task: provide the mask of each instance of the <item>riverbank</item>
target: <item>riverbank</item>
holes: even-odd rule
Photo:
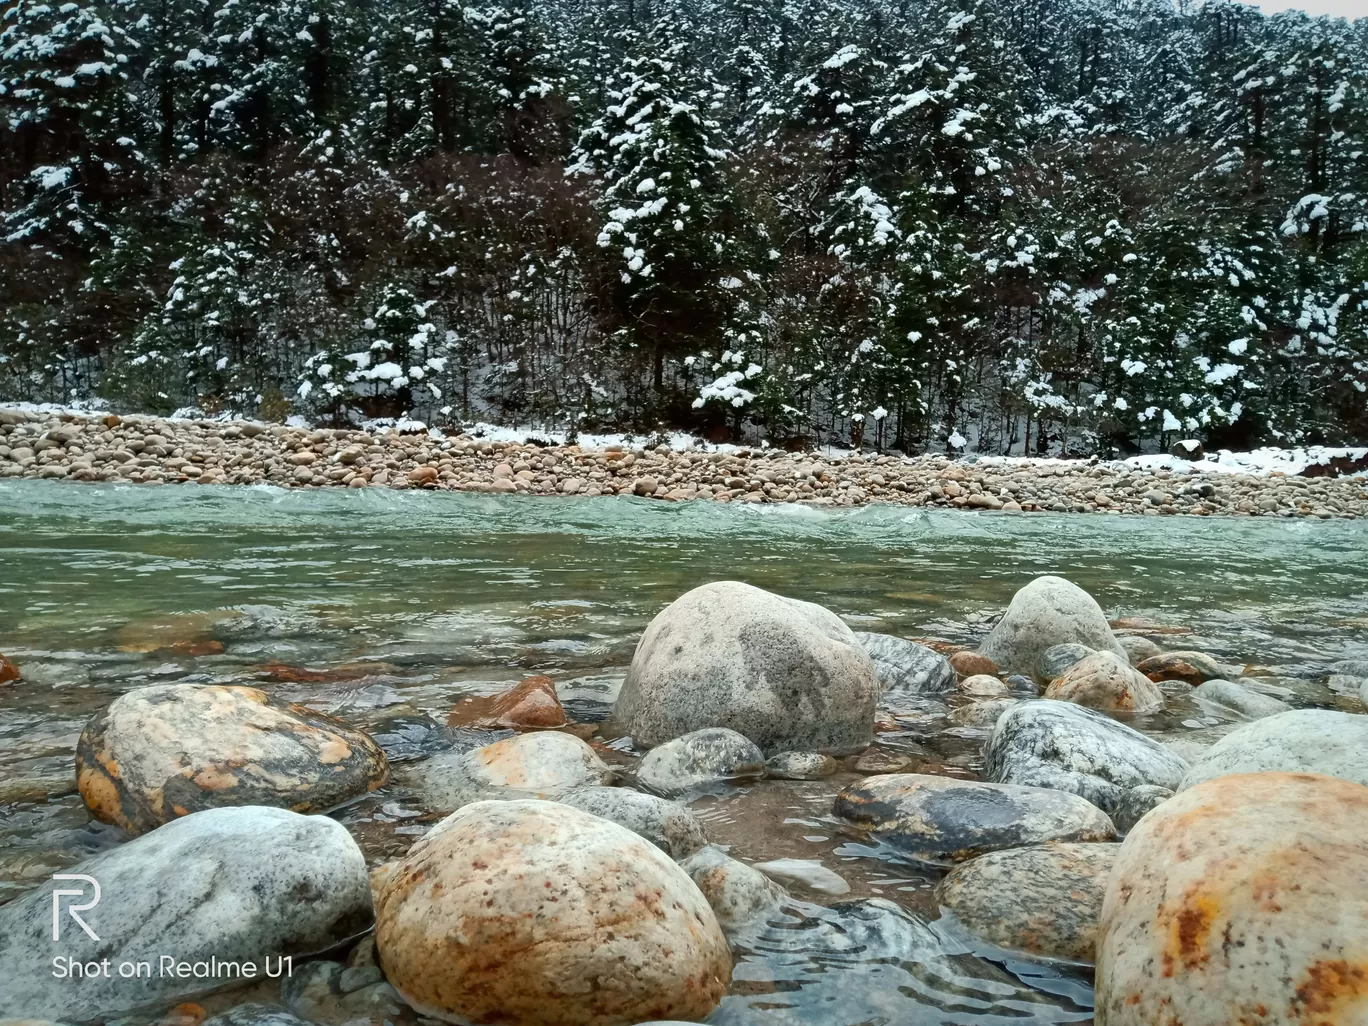
[[[0,478],[61,478],[81,482],[241,484],[288,487],[415,488],[539,495],[626,495],[672,500],[854,506],[874,502],[1012,512],[1101,512],[1149,515],[1251,515],[1356,519],[1368,515],[1368,482],[1363,475],[1309,478],[1278,473],[1211,472],[1198,464],[1079,461],[808,453],[722,448],[711,450],[608,446],[602,450],[436,434],[300,428],[247,422],[181,420],[108,414],[45,413],[0,408]]]

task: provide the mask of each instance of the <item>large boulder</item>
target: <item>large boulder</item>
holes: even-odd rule
[[[701,1019],[718,1003],[731,978],[731,955],[715,915],[693,881],[658,848],[622,826],[555,802],[521,800],[473,803],[441,821],[395,866],[376,876],[376,944],[389,981],[417,1011],[444,1021],[559,1026],[613,1026],[661,1018]]]
[[[1324,774],[1368,785],[1368,716],[1323,709],[1302,709],[1279,713],[1247,724],[1220,739],[1193,764],[1181,781],[1180,790],[1219,776],[1263,772],[1303,772]]]
[[[1096,932],[1106,885],[1119,848],[1118,844],[1061,842],[989,853],[956,866],[937,886],[936,897],[969,931],[998,946],[1042,956],[1084,962],[1094,961]]]
[[[999,717],[984,750],[984,775],[988,780],[1057,789],[1077,794],[1110,813],[1115,809],[1128,789],[1147,784],[1176,790],[1189,766],[1183,759],[1145,735],[1094,710],[1067,702],[1044,699],[1016,704]]]
[[[193,969],[196,963],[252,963],[256,979],[266,979],[268,955],[272,972],[279,972],[278,958],[314,955],[366,930],[372,921],[371,897],[364,856],[345,828],[334,820],[263,807],[213,809],[183,817],[64,872],[99,881],[98,902],[90,880],[52,881],[0,909],[0,984],[6,1013],[84,1021],[155,1010],[239,983],[246,977],[227,968],[214,975]],[[54,955],[81,961],[109,961],[109,977],[54,978]],[[74,918],[60,919],[60,945],[52,939],[54,900],[62,910],[73,908],[99,940],[90,938]],[[163,954],[193,967],[186,975],[164,971]],[[120,976],[121,964],[131,963],[133,976]],[[79,892],[54,899],[55,889]]]
[[[949,661],[945,656],[926,646],[891,635],[856,631],[854,637],[870,657],[881,684],[886,690],[917,693],[941,693],[953,690],[956,675]]]
[[[817,605],[775,595],[743,583],[726,581],[701,586],[680,597],[655,617],[640,640],[614,710],[616,724],[640,743],[651,747],[704,727],[729,727],[754,741],[767,754],[797,749],[848,755],[871,742],[876,701],[882,689],[872,662],[848,627],[833,613]]]
[[[1126,660],[1126,653],[1115,637],[1099,605],[1087,592],[1063,578],[1046,575],[1035,579],[1017,591],[1004,614],[980,645],[978,653],[994,661],[1005,673],[1021,673],[1045,681],[1041,657],[1052,647],[1065,644],[1079,644],[1095,650],[1112,652]]]
[[[760,750],[751,740],[735,731],[725,728],[704,728],[671,740],[651,750],[643,757],[637,770],[637,780],[641,785],[658,794],[679,795],[689,791],[718,784],[757,779],[764,775],[766,760]]]
[[[1106,712],[1147,714],[1158,711],[1164,707],[1164,695],[1157,685],[1131,666],[1126,659],[1111,652],[1101,651],[1088,654],[1070,666],[1051,682],[1044,693],[1044,697],[1073,703]]]
[[[1105,895],[1099,931],[1096,982],[1097,1026],[1153,1026],[1158,1023],[1209,1026],[1249,1023],[1264,1026],[1360,1026],[1368,1020],[1368,897],[1362,884],[1368,877],[1368,787],[1331,777],[1308,774],[1261,773],[1218,777],[1181,793],[1147,815],[1124,841]]]
[[[841,820],[934,863],[950,863],[995,850],[1051,841],[1109,841],[1116,835],[1109,817],[1094,805],[1078,796],[1051,789],[979,782],[921,774],[892,774],[868,778],[844,788],[835,798],[834,813]]]
[[[297,705],[281,703],[256,688],[175,684],[143,687],[124,694],[91,719],[79,738],[76,756],[77,784],[93,817],[139,834],[186,814],[224,806],[271,805],[303,812],[322,812],[386,783],[388,768],[384,752],[368,735],[335,719]]]

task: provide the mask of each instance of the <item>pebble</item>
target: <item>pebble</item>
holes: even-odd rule
[[[1007,695],[1009,689],[1006,683],[995,676],[987,674],[976,674],[965,678],[959,682],[958,688],[964,694],[981,698],[998,698]]]
[[[849,506],[872,502],[1020,512],[1064,509],[1134,514],[1362,517],[1368,510],[1368,494],[1361,480],[1220,474],[1205,482],[1200,474],[1082,461],[983,466],[938,455],[904,457],[891,454],[841,458],[814,453],[736,451],[708,453],[641,448],[628,452],[487,441],[467,436],[277,427],[242,421],[176,420],[132,415],[107,424],[105,415],[39,414],[0,408],[0,477],[58,476],[80,482],[274,484],[283,487],[391,487],[538,494],[628,495],[671,501],[698,499],[769,503],[796,502]],[[511,468],[520,461],[533,469],[516,473]]]
[[[812,780],[821,779],[833,775],[838,767],[836,760],[824,754],[813,752],[780,752],[766,760],[766,775],[772,778],[794,780]]]

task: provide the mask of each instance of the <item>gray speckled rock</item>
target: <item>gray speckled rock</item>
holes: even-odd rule
[[[926,646],[891,635],[856,631],[854,636],[871,658],[880,681],[886,690],[926,693],[943,693],[954,689],[956,676],[946,657]]]
[[[1003,616],[980,645],[978,653],[992,659],[1004,673],[1022,673],[1045,681],[1040,662],[1045,652],[1056,645],[1078,643],[1092,649],[1110,651],[1125,658],[1127,654],[1117,641],[1099,605],[1087,592],[1063,578],[1046,575],[1037,578],[1016,592]]]
[[[644,745],[654,746],[704,727],[727,727],[744,734],[768,754],[784,750],[810,750],[842,755],[858,750],[871,741],[876,701],[882,689],[872,663],[847,626],[833,613],[817,605],[782,597],[739,582],[724,581],[701,586],[683,595],[654,618],[639,643],[613,712],[616,725]]]
[[[236,1007],[207,1020],[202,1026],[309,1026],[308,1022],[281,1008],[258,1004],[250,1004]]]
[[[675,795],[716,784],[756,779],[764,775],[766,761],[760,750],[752,741],[735,731],[725,728],[706,728],[683,735],[654,748],[643,757],[637,769],[637,780],[644,787],[658,794]]]
[[[1264,773],[1219,777],[1180,793],[1140,822],[1122,845],[1104,900],[1098,935],[1096,1022],[1101,1026],[1228,1026],[1255,1022],[1263,1026],[1359,1026],[1368,1021],[1368,917],[1362,884],[1368,877],[1368,787],[1335,778],[1308,774]]]
[[[1042,699],[1017,705],[1000,717],[985,748],[984,776],[989,780],[1058,789],[1080,795],[1108,812],[1116,807],[1124,790],[1146,783],[1176,789],[1189,766],[1185,761],[1151,738],[1094,710],[1071,703]]]
[[[183,817],[68,870],[100,881],[100,903],[80,915],[101,940],[91,940],[72,919],[66,921],[59,952],[77,959],[157,962],[163,952],[185,961],[254,961],[261,976],[266,956],[315,954],[365,930],[372,920],[371,897],[364,856],[345,828],[334,820],[265,807],[213,809]],[[200,979],[158,975],[76,981],[53,978],[52,908],[55,886],[93,892],[88,882],[49,882],[0,909],[0,969],[6,1013],[84,1020],[106,1018],[141,1010],[156,1010],[242,981],[233,978]]]
[[[1179,791],[1219,776],[1263,772],[1299,772],[1324,774],[1368,785],[1368,716],[1322,709],[1299,709],[1269,716],[1244,725],[1218,741],[1185,773]]]
[[[497,797],[552,797],[573,788],[610,784],[616,776],[587,743],[572,735],[551,730],[517,735],[467,752],[454,752],[429,758],[404,769],[404,779],[422,794],[425,806],[438,811],[453,811],[472,802]]]
[[[1120,833],[1128,833],[1143,816],[1175,794],[1174,790],[1156,785],[1139,785],[1122,792],[1115,809],[1111,813],[1113,821]]]
[[[732,858],[716,846],[707,846],[680,864],[708,901],[724,931],[731,933],[747,925],[758,916],[774,908],[788,897],[786,890],[761,872]]]
[[[1253,691],[1236,682],[1220,679],[1214,679],[1205,682],[1193,690],[1192,697],[1200,703],[1208,703],[1248,719],[1257,719],[1287,711],[1291,708],[1279,699]]]
[[[1086,645],[1075,643],[1067,643],[1052,646],[1041,655],[1039,669],[1042,680],[1051,681],[1087,657],[1094,654],[1095,650]]]
[[[224,806],[279,806],[302,812],[322,812],[386,783],[388,762],[381,748],[363,732],[302,706],[279,702],[257,688],[174,684],[142,687],[125,693],[91,719],[79,738],[76,757],[78,787],[93,816],[132,833],[143,833],[186,813]]]
[[[1130,665],[1126,659],[1111,652],[1090,652],[1052,680],[1044,693],[1045,698],[1071,702],[1101,711],[1144,714],[1156,712],[1164,707],[1164,696],[1159,687]]]
[[[1118,642],[1125,651],[1132,665],[1136,665],[1147,659],[1160,654],[1162,650],[1158,644],[1147,637],[1131,634],[1120,634],[1116,636]]]
[[[992,727],[1004,712],[1021,703],[1020,699],[1003,698],[974,702],[952,709],[949,716],[951,722],[961,726]]]
[[[558,796],[557,801],[621,825],[650,841],[673,858],[679,860],[687,857],[706,845],[707,841],[702,823],[689,809],[673,801],[625,788],[600,786],[577,789]]]
[[[376,966],[351,969],[334,961],[314,961],[298,967],[281,985],[281,996],[292,1012],[308,1022],[323,1024],[377,1023],[402,1013],[406,1007],[393,987],[384,980],[382,970]]]
[[[973,933],[998,946],[1042,956],[1090,963],[1094,960],[1096,935],[1106,884],[1120,846],[1114,843],[1056,843],[989,853],[955,867],[936,887],[937,900]]]
[[[893,774],[865,779],[840,791],[834,804],[834,815],[850,825],[870,832],[930,862],[945,863],[962,860],[989,851],[1054,840],[1079,841],[1105,841],[1113,839],[1116,831],[1107,815],[1091,803],[1075,795],[1051,789],[969,781],[919,774]]]
[[[766,772],[768,776],[778,779],[801,780],[811,780],[820,779],[833,775],[838,768],[835,760],[824,754],[812,752],[782,752],[771,756],[766,762]]]

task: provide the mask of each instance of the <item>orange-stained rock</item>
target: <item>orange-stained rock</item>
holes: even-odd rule
[[[0,683],[4,683],[19,680],[21,676],[20,672],[17,666],[2,654],[0,654]]]
[[[1236,679],[1240,674],[1239,668],[1223,666],[1204,653],[1193,651],[1172,651],[1152,656],[1140,662],[1136,669],[1153,681],[1180,680],[1195,686],[1213,679]]]
[[[430,466],[421,466],[409,472],[408,478],[411,483],[418,485],[435,484],[438,480],[439,475],[437,468]]]
[[[965,678],[980,675],[996,675],[999,669],[997,663],[992,659],[969,650],[963,650],[950,655],[949,660],[952,667],[961,678]]]
[[[219,609],[207,612],[180,614],[168,614],[153,620],[133,622],[126,625],[117,632],[115,640],[118,649],[125,652],[152,653],[166,650],[189,654],[203,654],[190,650],[197,646],[210,644],[219,646],[212,651],[223,651],[222,644],[212,640],[212,634],[219,625],[241,617],[242,613],[236,610]]]
[[[271,660],[254,668],[254,675],[259,679],[287,683],[331,683],[358,680],[394,672],[398,669],[393,664],[369,662],[349,663],[317,670]]]
[[[179,684],[145,687],[126,693],[90,720],[79,739],[76,757],[77,785],[92,816],[139,834],[191,812],[225,806],[263,805],[287,808],[297,812],[321,812],[384,784],[388,772],[385,754],[368,735],[337,720],[302,707],[274,702],[264,692],[252,688]]]
[[[1051,682],[1043,694],[1044,698],[1071,702],[1106,712],[1152,713],[1164,707],[1164,697],[1157,685],[1130,665],[1127,660],[1105,650],[1084,657]]]
[[[527,678],[508,691],[496,696],[463,699],[453,708],[448,718],[448,725],[498,728],[529,729],[553,729],[565,726],[568,721],[563,707],[557,695],[554,681],[549,677],[540,675]]]
[[[522,800],[469,804],[438,824],[399,862],[374,875],[377,950],[389,981],[418,1012],[452,1022],[495,1023],[511,1026],[618,1026],[662,1019],[699,1021],[715,1007],[731,980],[731,955],[715,914],[688,875],[654,845],[617,824],[553,802]]]
[[[1229,1026],[1238,1022],[1263,1026],[1362,1026],[1368,1022],[1368,890],[1368,786],[1318,774],[1258,773],[1218,777],[1184,791],[1155,808],[1132,830],[1123,845],[1106,892],[1099,929],[1096,986],[1096,1026]]]

